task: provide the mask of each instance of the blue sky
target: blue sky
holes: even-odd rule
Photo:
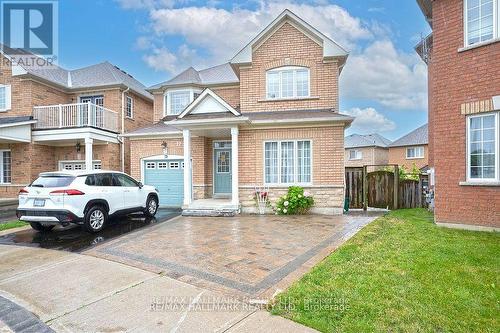
[[[368,0],[296,1],[274,0],[247,1],[133,0],[59,0],[59,61],[63,67],[76,68],[107,60],[119,66],[148,86],[165,80],[190,65],[200,69],[225,62],[286,7],[290,9],[341,44],[351,52],[348,62],[341,76],[340,89],[340,111],[359,117],[348,133],[357,132],[363,133],[378,132],[393,140],[427,121],[426,104],[427,92],[426,68],[412,49],[419,40],[421,33],[431,32],[414,0]]]

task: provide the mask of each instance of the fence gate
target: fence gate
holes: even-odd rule
[[[363,168],[362,167],[358,168],[346,168],[345,171],[346,196],[349,200],[349,208],[363,208]]]
[[[394,187],[395,181],[394,172],[388,171],[374,171],[367,174],[367,189],[368,207],[381,208],[385,208],[394,209]]]

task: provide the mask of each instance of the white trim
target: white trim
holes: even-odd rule
[[[499,155],[500,151],[500,133],[500,114],[499,110],[494,112],[485,113],[470,115],[466,117],[466,178],[466,182],[471,184],[475,183],[479,185],[483,185],[488,182],[495,183],[499,181],[500,167],[500,159]],[[496,142],[495,147],[495,178],[471,178],[470,173],[471,169],[470,160],[470,119],[488,116],[492,115],[496,116],[495,117],[495,138]]]
[[[59,160],[58,163],[58,170],[61,171],[65,171],[62,167],[63,164],[83,164],[85,167],[85,160]],[[93,168],[95,164],[101,164],[101,169],[102,167],[102,161],[100,160],[93,160],[92,162]],[[84,171],[86,169],[83,167],[82,171]],[[92,169],[95,170],[99,170],[97,169]]]
[[[145,163],[143,162],[155,160],[161,161],[178,160],[183,160],[184,157],[180,155],[169,155],[166,159],[164,155],[151,155],[153,156],[144,157],[140,159],[140,173],[141,181],[144,185],[145,173]]]
[[[425,146],[423,145],[418,145],[416,146],[410,146],[406,147],[405,152],[405,156],[407,160],[418,159],[424,159],[425,157]],[[415,156],[413,157],[409,157],[408,154],[408,150],[410,149],[414,149],[415,153]],[[422,155],[416,155],[417,149],[421,149],[420,148],[422,149]]]
[[[132,96],[126,95],[125,98],[125,108],[126,118],[131,119],[135,118],[134,117],[134,99]],[[131,104],[130,116],[127,114],[128,110],[128,103],[129,99]]]
[[[267,140],[263,141],[262,145],[262,149],[263,183],[272,187],[305,186],[312,186],[313,182],[313,164],[314,156],[313,143],[313,139],[305,138],[307,139],[291,139],[271,140]],[[293,142],[294,156],[294,179],[296,180],[298,177],[298,151],[297,142],[300,141],[310,141],[310,182],[303,182],[281,183],[281,142]],[[265,162],[265,143],[271,143],[276,141],[278,144],[278,183],[266,183]]]
[[[6,112],[10,110],[11,110],[11,93],[12,95],[11,89],[11,85],[8,85],[0,84],[0,88],[5,88],[5,108],[0,108],[0,112]]]
[[[30,120],[28,121],[18,122],[12,123],[0,124],[0,128],[13,127],[17,126],[28,125],[33,124],[37,122],[36,120]]]
[[[236,116],[240,116],[241,114],[219,96],[210,89],[206,88],[192,103],[188,105],[188,107],[184,109],[184,111],[177,117],[180,119],[189,114],[200,102],[208,95],[212,97],[218,102],[224,106],[227,110]]]
[[[348,160],[351,161],[361,160],[363,159],[363,155],[362,150],[356,149],[348,149]],[[351,151],[354,151],[355,153],[355,158],[351,158]],[[360,157],[358,157],[358,152],[359,154]]]
[[[12,168],[12,151],[9,149],[0,149],[0,186],[8,185],[12,184],[12,173],[13,175]],[[10,173],[11,181],[9,182],[4,182],[3,180],[4,174],[3,176],[4,171],[3,166],[3,153],[5,152],[10,152]]]
[[[493,0],[493,7],[492,11],[493,19],[493,27],[492,38],[487,40],[477,42],[473,44],[469,44],[468,25],[468,15],[467,0],[463,0],[463,20],[464,24],[463,25],[464,29],[463,33],[464,41],[464,47],[458,51],[464,51],[473,48],[477,45],[478,47],[489,44],[500,38],[500,9],[499,0]],[[479,8],[481,7],[481,3],[479,0]],[[478,19],[481,20],[481,18]]]
[[[194,94],[197,93],[201,93],[202,90],[191,87],[182,87],[180,88],[168,89],[164,91],[163,98],[163,115],[166,116],[177,116],[181,114],[184,110],[180,110],[182,111],[178,114],[175,114],[171,112],[171,99],[170,95],[171,93],[182,92],[188,92],[189,94],[189,101],[188,105],[192,103],[194,99]]]
[[[89,137],[96,140],[114,143],[119,143],[118,136],[116,133],[112,133],[104,130],[93,128],[85,127],[80,128],[57,129],[49,130],[36,130],[32,131],[32,135],[33,141],[41,142],[48,141],[80,140],[86,138],[84,137]]]
[[[233,157],[232,154],[232,140],[226,140],[220,139],[222,140],[213,140],[212,143],[212,154],[211,152],[212,158],[212,180],[213,178],[212,195],[215,196],[222,196],[230,194],[231,193],[216,193],[215,191],[216,187],[215,182],[216,184],[216,175],[217,163],[216,165],[217,160],[215,156],[216,151],[223,150],[227,150],[231,152],[230,157],[232,162]],[[231,143],[231,147],[216,148],[215,145],[218,141],[219,142]],[[233,172],[232,171],[232,164],[230,167],[231,169],[229,173]]]

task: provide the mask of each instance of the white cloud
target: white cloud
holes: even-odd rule
[[[188,67],[193,65],[194,61],[198,65],[204,65],[203,60],[198,55],[195,49],[190,48],[187,44],[183,44],[174,52],[170,51],[169,49],[164,47],[160,48],[154,48],[150,54],[143,56],[143,59],[148,66],[158,71],[164,71],[173,74],[177,74]]]
[[[375,100],[383,105],[392,109],[427,109],[427,70],[416,54],[407,54],[396,50],[392,42],[387,39],[374,42],[359,53],[350,56],[341,77],[341,93],[344,98],[366,99]]]
[[[115,0],[122,8],[127,9],[147,9],[160,8],[164,7],[169,8],[173,7],[177,2],[181,2],[183,1],[167,0]]]
[[[370,107],[364,109],[358,108],[352,108],[349,110],[341,112],[354,117],[356,117],[351,126],[351,130],[358,133],[362,134],[366,134],[378,132],[386,132],[394,130],[396,126],[395,122],[389,119],[375,109]]]

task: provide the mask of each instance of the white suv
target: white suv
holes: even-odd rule
[[[19,193],[19,204],[16,214],[21,221],[29,222],[34,229],[40,231],[50,231],[57,223],[65,226],[71,223],[82,224],[88,232],[98,232],[103,228],[110,216],[123,215],[135,212],[142,212],[147,216],[153,217],[156,213],[159,203],[158,191],[154,187],[143,185],[124,173],[112,171],[90,171],[76,172],[66,171],[41,173],[38,178],[30,185],[22,189]]]

